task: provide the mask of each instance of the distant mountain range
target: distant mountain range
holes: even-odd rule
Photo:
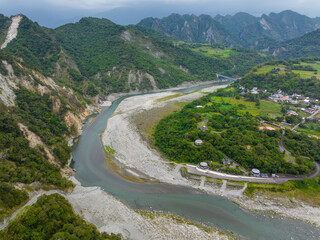
[[[220,43],[229,46],[240,46],[253,49],[268,51],[272,51],[282,42],[294,39],[316,30],[320,27],[320,18],[311,18],[292,11],[287,10],[279,13],[272,13],[268,15],[263,14],[261,17],[256,17],[246,13],[238,13],[232,16],[230,15],[223,16],[219,15],[212,17],[208,15],[201,15],[198,17],[194,15],[186,15],[172,14],[169,16],[161,19],[155,18],[146,18],[139,22],[138,25],[150,27],[156,30],[160,30],[179,39],[184,41],[199,42]]]
[[[287,60],[291,58],[296,58],[314,56],[320,56],[320,31],[318,28],[318,30],[308,33],[298,38],[297,38],[284,42],[273,51],[273,55],[278,58]]]

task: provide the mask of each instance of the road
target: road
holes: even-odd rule
[[[303,119],[303,120],[292,128],[292,131],[295,131],[296,129],[297,128],[301,125],[299,124],[303,124],[305,121],[305,119]],[[320,112],[320,109],[318,110],[314,113],[308,117],[307,118],[307,119],[311,119],[315,116]]]
[[[286,182],[290,180],[303,180],[304,178],[303,176],[289,177],[264,178],[260,177],[255,177],[243,176],[228,174],[218,172],[209,170],[203,170],[194,165],[193,165],[188,164],[184,166],[187,168],[188,173],[196,175],[210,177],[215,179],[219,179],[232,181],[247,182],[262,183],[269,184],[273,183],[274,184],[281,184]],[[319,163],[315,162],[314,162],[316,166],[316,170],[311,174],[306,177],[309,179],[311,179],[315,177],[320,174],[320,167]]]
[[[0,222],[0,230],[2,230],[6,227],[7,227],[11,220],[15,219],[18,213],[22,212],[25,208],[26,207],[31,205],[37,202],[38,198],[43,195],[49,195],[57,193],[65,197],[67,194],[65,192],[58,190],[52,190],[48,191],[40,190],[40,191],[30,198],[30,200],[24,205],[15,211],[10,217],[7,217],[3,220],[5,221]]]
[[[282,134],[281,141],[279,143],[280,151],[283,152],[284,152],[288,155],[292,155],[290,151],[288,151],[284,145],[284,140],[285,132],[284,130]]]

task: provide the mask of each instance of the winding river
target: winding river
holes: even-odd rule
[[[77,171],[75,177],[80,181],[83,186],[99,186],[107,192],[113,195],[134,209],[151,210],[159,210],[172,213],[180,216],[192,221],[201,222],[219,229],[235,236],[239,236],[243,239],[259,239],[263,240],[290,239],[320,239],[320,229],[312,225],[299,221],[277,217],[273,218],[267,217],[262,214],[252,212],[244,210],[237,205],[223,198],[208,195],[190,188],[160,183],[135,183],[122,178],[109,169],[107,164],[105,155],[98,135],[106,128],[107,122],[122,100],[131,96],[127,96],[114,101],[111,106],[102,110],[92,124],[85,125],[83,132],[78,142],[75,146],[73,152],[74,167]],[[186,93],[217,84],[210,84],[177,91]]]

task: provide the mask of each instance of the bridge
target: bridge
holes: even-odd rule
[[[229,80],[234,82],[237,80],[226,76],[224,76],[219,74],[215,74],[217,75],[217,78],[221,78]]]

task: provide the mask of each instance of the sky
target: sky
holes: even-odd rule
[[[171,13],[190,14],[200,15],[201,14],[208,14],[214,16],[218,14],[224,15],[229,14],[233,15],[238,12],[246,12],[259,17],[263,13],[268,14],[271,12],[280,12],[284,10],[292,10],[313,17],[320,16],[320,0],[221,0],[0,0],[0,13],[9,16],[21,13],[44,26],[51,27],[56,27],[63,24],[77,21],[82,17],[90,16],[105,17],[119,24],[127,25],[128,24],[134,24],[146,17],[162,17],[170,15]]]

